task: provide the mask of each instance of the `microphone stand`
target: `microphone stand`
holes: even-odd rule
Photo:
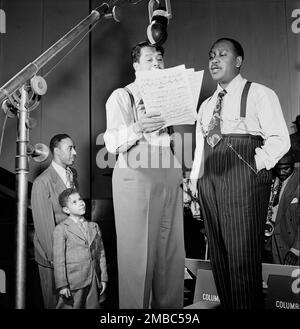
[[[54,44],[31,63],[30,63],[0,88],[0,103],[3,109],[5,108],[4,103],[8,103],[10,108],[13,108],[18,117],[15,166],[16,174],[17,202],[17,221],[16,244],[16,281],[15,304],[16,309],[25,309],[26,285],[26,257],[27,241],[26,237],[27,229],[27,204],[28,182],[27,175],[29,171],[29,166],[27,149],[29,140],[29,114],[30,110],[29,99],[29,92],[33,92],[38,95],[43,95],[46,91],[39,93],[39,86],[36,87],[30,86],[29,80],[35,76],[39,70],[79,35],[89,28],[103,17],[116,19],[114,12],[115,6],[120,5],[126,2],[131,2],[128,0],[108,0],[100,6],[95,9],[84,19]],[[41,78],[40,83],[43,84],[44,80]]]
[[[24,85],[20,88],[21,98],[18,113],[17,136],[16,144],[17,144],[15,165],[17,192],[17,218],[16,241],[16,300],[15,302],[18,309],[24,308],[25,302],[26,265],[26,259],[27,241],[26,237],[27,231],[27,202],[28,184],[27,175],[29,171],[29,168],[27,152],[27,146],[29,139],[29,130],[27,127],[27,122],[29,115],[26,106],[26,102],[28,99],[28,95]]]

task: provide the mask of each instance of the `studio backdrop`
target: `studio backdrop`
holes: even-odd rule
[[[108,157],[103,141],[103,134],[106,128],[105,102],[113,90],[131,82],[135,78],[130,58],[131,46],[146,38],[146,29],[149,23],[148,10],[148,1],[144,0],[136,5],[126,4],[122,6],[122,19],[120,23],[103,19],[95,27],[59,65],[55,66],[70,49],[69,47],[47,64],[42,70],[41,75],[45,77],[48,87],[47,93],[42,99],[41,105],[30,114],[38,121],[36,127],[30,131],[30,144],[41,142],[47,144],[52,136],[60,132],[68,133],[75,142],[77,153],[76,167],[78,171],[81,190],[85,198],[104,201],[105,206],[111,202],[111,176],[114,159]],[[204,77],[200,95],[199,104],[212,93],[215,87],[208,73],[208,52],[212,43],[218,38],[226,36],[236,39],[244,46],[245,58],[242,74],[250,80],[264,84],[275,90],[278,94],[290,133],[294,132],[292,122],[299,112],[299,98],[300,82],[299,75],[300,1],[282,0],[171,0],[172,16],[168,26],[168,38],[165,44],[165,63],[167,67],[184,64],[197,70],[204,70]],[[27,64],[32,61],[72,28],[103,2],[96,0],[0,0],[2,23],[2,30],[0,34],[0,85],[2,85]],[[14,164],[16,136],[16,119],[9,119],[4,137],[0,166],[14,173]],[[29,180],[32,181],[49,163],[50,159],[40,165],[30,160]],[[194,148],[194,125],[174,127],[180,133],[191,132],[192,136],[189,147]],[[193,159],[187,159],[183,165],[183,170],[188,170]],[[0,116],[1,127],[4,119],[4,114],[1,109]],[[5,31],[3,18],[5,17]]]

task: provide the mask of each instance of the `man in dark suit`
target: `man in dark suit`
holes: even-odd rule
[[[59,194],[68,187],[78,187],[77,176],[76,170],[70,167],[74,163],[76,155],[75,147],[72,140],[68,134],[58,134],[53,137],[50,142],[50,150],[53,156],[53,160],[49,167],[34,180],[31,195],[31,202],[34,226],[35,230],[34,242],[35,252],[35,259],[38,264],[42,291],[45,309],[56,307],[56,297],[54,281],[53,266],[53,233],[55,226],[64,220],[67,216],[62,210],[58,200]]]
[[[300,164],[300,115],[297,115],[296,119],[293,121],[293,125],[294,123],[296,127],[296,132],[290,135],[291,143],[291,147],[294,154],[295,160],[296,163]]]
[[[299,204],[300,194],[300,173],[299,168],[294,168],[294,158],[293,153],[289,152],[281,158],[274,168],[275,178],[270,199],[272,203],[269,208],[271,212],[270,218],[274,224],[274,231],[269,242],[272,255],[272,262],[277,264],[294,265],[299,264],[300,244],[300,208]]]

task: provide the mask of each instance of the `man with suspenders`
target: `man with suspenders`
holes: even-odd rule
[[[119,307],[132,309],[151,308],[155,309],[176,308],[183,308],[184,264],[185,258],[183,228],[183,203],[182,190],[179,186],[182,182],[182,170],[172,151],[171,126],[163,130],[164,121],[159,113],[147,114],[137,84],[133,82],[124,88],[119,88],[113,92],[106,103],[107,123],[107,129],[104,136],[105,143],[108,151],[119,156],[113,172],[113,198],[117,239],[117,248],[119,287]],[[164,69],[163,59],[164,49],[159,46],[154,46],[144,42],[134,47],[131,54],[135,71],[141,70]]]
[[[209,53],[209,68],[212,79],[218,83],[217,89],[212,96],[203,102],[199,110],[196,131],[196,146],[192,171],[190,176],[192,189],[195,193],[198,179],[199,195],[207,232],[211,265],[222,309],[250,309],[263,307],[262,282],[261,267],[265,222],[272,178],[270,170],[288,150],[290,146],[289,135],[278,98],[274,91],[258,83],[250,83],[239,74],[244,56],[243,48],[236,40],[222,37],[213,44]]]

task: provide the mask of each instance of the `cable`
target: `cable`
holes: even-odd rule
[[[79,40],[61,59],[44,75],[44,77],[48,76],[68,55],[73,51],[88,34],[93,30],[95,26],[98,22],[94,22],[88,30]],[[7,111],[5,116],[1,133],[0,144],[0,158],[1,156],[3,142],[4,132],[8,116],[8,111]]]
[[[2,128],[0,140],[0,158],[1,156],[3,141],[4,133],[7,120],[8,116],[8,110],[5,115],[5,116]]]
[[[98,22],[94,22],[90,28],[89,29],[75,45],[59,60],[47,73],[43,75],[44,78],[50,74],[67,56],[74,50],[87,35],[93,30],[95,26]]]

